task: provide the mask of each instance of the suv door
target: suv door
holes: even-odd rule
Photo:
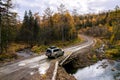
[[[54,49],[53,52],[55,58],[57,58],[60,54],[59,50],[60,51],[59,49]]]

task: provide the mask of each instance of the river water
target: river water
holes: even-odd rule
[[[29,49],[25,49],[17,52],[15,53],[19,56],[21,56],[26,58],[34,55],[36,54]]]
[[[120,62],[105,60],[101,60],[103,61],[99,61],[95,64],[88,67],[86,67],[82,69],[78,69],[76,73],[74,74],[73,74],[77,80],[120,80]]]

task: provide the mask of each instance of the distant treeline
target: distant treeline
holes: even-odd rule
[[[80,16],[80,25],[82,25],[77,27],[79,28],[86,28],[86,34],[89,35],[107,38],[109,40],[109,44],[113,44],[117,42],[119,39],[120,41],[120,10],[119,6],[116,6],[114,10],[110,10],[106,12],[102,12],[97,14],[88,14],[84,16]]]

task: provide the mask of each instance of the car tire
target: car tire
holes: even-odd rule
[[[54,58],[56,59],[58,56],[59,55],[55,55]]]
[[[48,58],[51,58],[49,55]]]
[[[61,56],[63,56],[64,55],[64,51],[63,51]]]

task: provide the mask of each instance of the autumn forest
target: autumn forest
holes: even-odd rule
[[[7,1],[3,3],[4,2],[0,1],[0,10],[0,54],[1,55],[8,53],[8,48],[11,43],[24,43],[30,45],[30,47],[32,47],[36,45],[48,45],[56,41],[60,41],[64,42],[65,41],[69,41],[74,40],[78,38],[78,34],[83,34],[95,37],[98,37],[102,39],[103,41],[107,46],[107,53],[108,53],[113,56],[120,56],[120,10],[119,6],[117,6],[112,10],[107,11],[96,14],[93,13],[89,14],[79,15],[81,14],[76,12],[78,11],[75,9],[71,12],[66,9],[65,5],[61,4],[57,9],[58,10],[55,14],[49,7],[44,10],[44,14],[43,16],[39,15],[39,13],[38,12],[34,13],[31,10],[23,12],[24,14],[24,16],[23,21],[17,20],[17,13],[11,11],[12,8],[14,8],[12,4],[11,0],[7,0]],[[0,59],[2,59],[1,56]]]

